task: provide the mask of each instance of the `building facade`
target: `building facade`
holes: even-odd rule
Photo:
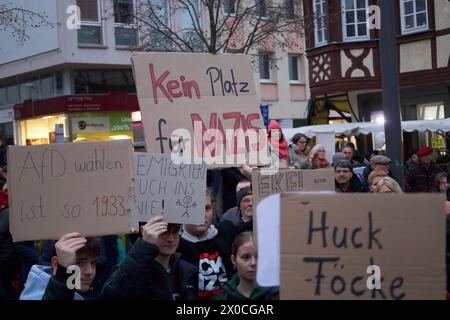
[[[19,44],[8,31],[0,31],[1,46],[0,65],[0,132],[10,143],[14,141],[18,145],[49,143],[61,140],[61,129],[65,141],[73,141],[131,137],[131,112],[139,110],[130,59],[132,51],[141,46],[140,25],[134,14],[139,4],[138,0],[44,0],[37,2],[18,0],[13,5],[37,12],[44,12],[52,25],[26,29],[30,38]],[[283,51],[271,46],[259,46],[252,54],[257,57],[255,61],[255,83],[262,104],[268,105],[270,118],[286,120],[285,125],[292,126],[292,119],[303,119],[309,94],[307,70],[303,37],[293,40],[293,45]],[[183,26],[187,12],[176,11],[176,15],[168,17],[168,22],[176,28]],[[80,29],[74,27],[75,4],[80,8]],[[267,4],[261,0],[256,0],[260,9]],[[170,1],[163,1],[168,7],[172,5]],[[302,10],[301,6],[296,5],[295,10]],[[173,12],[167,8],[166,13]]]
[[[373,6],[377,6],[378,0],[303,0],[306,20],[306,49],[309,65],[311,95],[317,97],[342,97],[348,100],[360,121],[371,121],[382,118],[382,103],[379,34],[376,25],[377,16]],[[398,51],[401,110],[402,120],[420,120],[445,118],[450,117],[450,0],[395,0],[395,9]],[[406,135],[403,137],[410,148],[415,148],[424,143],[431,143],[431,136]]]

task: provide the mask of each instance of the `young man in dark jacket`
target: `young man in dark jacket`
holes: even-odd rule
[[[53,252],[51,255],[51,265],[33,265],[28,275],[24,290],[21,293],[20,300],[75,300],[96,299],[92,293],[92,283],[96,274],[96,265],[99,254],[100,248],[98,241],[94,238],[87,238],[81,237],[79,233],[69,233],[64,235],[55,243]],[[80,271],[79,276],[79,282],[69,280],[69,277],[75,273],[72,272],[67,273],[68,267],[77,265]],[[77,288],[78,283],[81,287]]]
[[[138,239],[130,250],[123,264],[119,265],[105,284],[101,297],[105,299],[139,299],[162,300],[192,300],[196,299],[198,276],[197,268],[190,264],[180,259],[180,254],[175,252],[179,242],[181,224],[169,224],[163,221],[163,216],[150,219],[142,228],[142,238]]]
[[[74,298],[77,293],[83,299],[88,299],[92,291],[91,285],[96,275],[96,265],[100,250],[99,242],[94,238],[87,238],[81,237],[79,233],[68,233],[60,238],[55,244],[56,258],[56,262],[52,257],[52,262],[54,273],[50,279],[44,293],[43,300],[73,300],[80,297]],[[78,266],[80,270],[80,288],[75,290],[75,288],[69,288],[69,278],[72,273],[68,273],[66,269],[73,265]],[[55,270],[55,263],[57,263],[56,270]]]

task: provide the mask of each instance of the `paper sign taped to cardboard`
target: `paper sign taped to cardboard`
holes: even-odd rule
[[[134,167],[135,185],[134,189],[135,199],[135,207],[132,211],[139,222],[146,222],[151,218],[162,214],[165,221],[170,223],[191,224],[204,224],[205,220],[205,203],[206,185],[207,167],[206,163],[198,164],[176,164],[172,162],[170,156],[136,152],[134,155]]]
[[[335,175],[333,169],[302,170],[294,169],[281,169],[277,170],[267,169],[256,169],[252,171],[252,178],[253,210],[256,211],[257,204],[264,198],[270,195],[283,192],[306,191],[335,191]]]
[[[238,166],[246,162],[251,165],[265,165],[270,163],[270,157],[268,153],[266,133],[255,90],[253,74],[250,59],[244,55],[234,54],[215,55],[209,54],[164,53],[141,53],[132,55],[133,68],[144,129],[147,150],[152,153],[173,154],[182,154],[185,163],[204,160],[209,166],[222,167]]]
[[[321,195],[281,194],[281,285],[280,290],[282,299],[444,299],[446,290],[445,263],[445,196],[433,194],[396,195],[390,194],[343,194]],[[381,281],[379,290],[376,286],[377,279]]]
[[[110,141],[58,144],[35,146],[10,146],[8,150],[8,180],[10,216],[10,229],[15,241],[47,239],[58,239],[65,233],[78,232],[85,236],[96,236],[130,232],[134,226],[130,224],[127,204],[132,180],[132,152],[130,140]]]

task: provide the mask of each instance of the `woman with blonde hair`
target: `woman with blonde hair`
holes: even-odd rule
[[[378,193],[392,193],[403,194],[403,192],[399,184],[393,178],[389,177],[383,177],[378,181],[376,189],[377,194]]]
[[[386,177],[387,177],[387,173],[385,171],[381,170],[375,170],[371,172],[368,177],[368,183],[369,191],[373,193],[374,192],[376,192],[377,185],[381,178]]]

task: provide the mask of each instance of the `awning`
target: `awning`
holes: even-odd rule
[[[321,133],[333,133],[337,136],[350,136],[362,134],[366,135],[371,133],[375,134],[380,132],[384,132],[384,124],[373,122],[355,122],[353,123],[344,123],[323,125],[307,126],[295,128],[283,129],[283,133],[289,141],[297,133],[302,133],[311,138]],[[436,132],[440,131],[445,132],[450,131],[450,118],[437,120],[427,120],[405,121],[402,122],[402,130],[408,132],[418,131],[421,132],[427,131]]]

